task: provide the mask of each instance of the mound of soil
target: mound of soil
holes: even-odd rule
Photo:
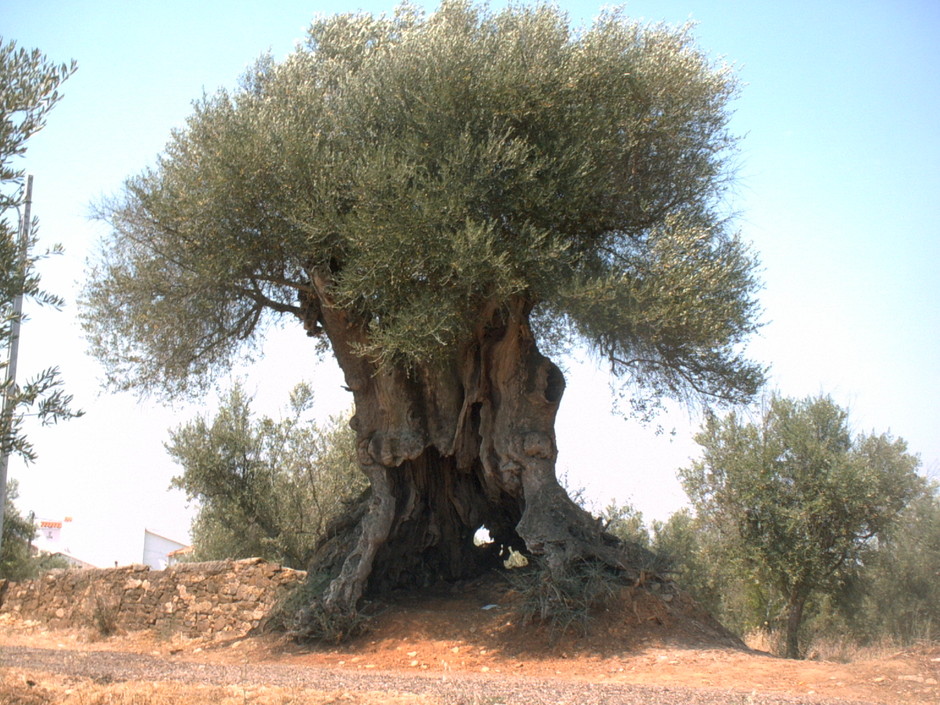
[[[396,643],[411,639],[443,644],[461,641],[483,650],[493,658],[552,659],[563,655],[608,658],[650,647],[679,646],[699,649],[722,648],[747,650],[745,644],[702,609],[685,593],[671,589],[624,588],[605,608],[592,611],[585,620],[574,620],[565,630],[523,619],[525,597],[502,578],[495,577],[409,594],[394,595],[383,603],[370,606],[375,612],[366,635],[351,642],[347,648],[381,651]]]

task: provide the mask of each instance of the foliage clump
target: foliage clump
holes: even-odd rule
[[[15,479],[7,482],[4,500],[5,506],[2,529],[2,545],[0,545],[0,579],[19,581],[32,579],[47,571],[67,568],[69,564],[60,556],[52,556],[47,554],[34,552],[32,544],[38,532],[31,516],[23,516],[15,505],[18,494],[18,487]]]
[[[867,642],[873,642],[884,636],[903,644],[940,641],[940,488],[934,485],[906,507],[891,530],[882,535],[873,551],[866,557],[861,570],[854,580],[853,593],[862,597],[848,603],[849,609],[840,610],[836,621],[845,624],[848,632]]]
[[[118,632],[119,624],[119,610],[109,595],[102,595],[99,591],[95,591],[92,604],[90,617],[89,618],[90,624],[98,636],[103,638],[107,638],[114,635]]]
[[[317,641],[329,643],[339,643],[347,639],[364,633],[369,629],[370,615],[361,610],[339,612],[327,610],[324,606],[323,598],[333,576],[323,572],[310,572],[306,579],[293,587],[273,609],[266,623],[266,629],[285,633],[297,641]]]
[[[598,561],[580,561],[565,565],[562,570],[552,570],[540,559],[534,559],[528,566],[512,571],[509,575],[515,589],[519,594],[518,612],[524,624],[537,623],[547,626],[551,640],[557,640],[571,631],[582,635],[587,633],[594,612],[604,606],[626,586],[622,577]]]
[[[312,597],[295,612],[287,630],[289,635],[298,640],[323,642],[337,644],[365,633],[371,618],[360,610],[330,610],[324,604],[320,594]]]
[[[852,435],[847,413],[826,396],[799,400],[772,396],[758,417],[750,420],[733,413],[721,419],[711,415],[696,438],[704,454],[680,475],[701,522],[720,539],[714,545],[725,554],[725,560],[751,579],[751,594],[763,601],[778,596],[785,604],[786,655],[794,659],[800,654],[799,637],[806,607],[812,596],[835,595],[889,535],[908,504],[924,491],[924,482],[917,474],[918,458],[907,453],[906,443],[887,434]]]
[[[613,373],[638,384],[634,401],[640,407],[662,395],[740,401],[756,391],[764,370],[742,357],[739,346],[758,325],[756,259],[720,209],[737,139],[728,129],[729,103],[738,89],[733,73],[695,47],[689,27],[646,26],[607,10],[589,28],[573,28],[557,9],[548,5],[514,6],[497,12],[450,0],[429,16],[406,4],[391,17],[350,14],[316,20],[299,50],[281,63],[262,57],[236,90],[221,90],[197,102],[184,130],[176,131],[157,165],[128,180],[123,195],[100,208],[113,230],[86,288],[85,326],[115,386],[178,393],[217,373],[262,332],[266,315],[295,315],[317,336],[326,330],[318,311],[329,305],[368,330],[354,345],[358,354],[386,367],[420,365],[452,355],[493,310],[521,298],[541,342],[550,348],[583,341],[609,362]]]
[[[172,483],[200,505],[193,523],[193,560],[201,561],[258,556],[296,569],[306,569],[313,551],[328,526],[364,488],[365,480],[355,461],[353,435],[346,418],[335,418],[322,427],[311,416],[314,398],[310,386],[301,383],[292,392],[287,416],[280,419],[254,416],[250,399],[239,385],[222,398],[214,418],[199,417],[173,430],[167,448],[170,455],[182,468],[183,472]]]
[[[647,590],[654,584],[669,582],[670,563],[661,555],[649,550],[647,536],[641,537],[638,531],[631,531],[628,536],[618,536],[616,531],[611,531],[609,537],[619,544],[624,560],[631,568],[630,577],[624,572],[597,560],[585,559],[552,564],[541,557],[530,557],[526,566],[509,571],[508,579],[519,594],[518,611],[523,624],[536,623],[547,626],[552,641],[572,632],[585,636],[597,614],[621,597],[625,588],[639,587]]]

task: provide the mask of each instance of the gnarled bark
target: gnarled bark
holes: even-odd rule
[[[553,423],[566,385],[560,369],[538,351],[529,323],[530,306],[522,299],[484,311],[472,336],[446,363],[408,369],[379,369],[357,351],[367,339],[367,329],[330,304],[327,280],[314,278],[319,306],[311,308],[317,319],[306,321],[308,329],[323,327],[355,398],[356,413],[351,423],[357,434],[359,463],[371,481],[369,503],[354,533],[338,533],[323,543],[311,569],[335,574],[321,601],[326,612],[353,612],[366,591],[378,592],[398,587],[422,585],[434,580],[468,578],[495,564],[500,545],[542,556],[553,573],[580,559],[595,559],[630,577],[637,576],[621,544],[604,532],[595,520],[571,500],[554,475],[557,449]],[[491,547],[474,546],[474,533],[484,525],[494,539]]]

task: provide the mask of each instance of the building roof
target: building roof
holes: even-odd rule
[[[144,528],[145,535],[149,535],[153,537],[158,538],[171,543],[177,544],[180,548],[184,548],[188,545],[175,539],[169,538],[149,529]]]

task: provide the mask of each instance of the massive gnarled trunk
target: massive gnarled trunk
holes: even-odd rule
[[[348,529],[322,544],[313,568],[335,574],[321,601],[327,611],[353,611],[364,592],[424,584],[437,578],[454,579],[471,576],[495,562],[497,549],[503,545],[543,557],[550,570],[559,570],[575,559],[595,558],[620,571],[631,571],[619,544],[604,532],[594,519],[571,500],[554,475],[557,452],[554,422],[566,383],[559,368],[539,352],[529,324],[530,305],[522,298],[483,311],[473,335],[443,363],[381,370],[360,353],[368,330],[331,304],[327,280],[314,278],[317,305],[310,307],[306,326],[326,333],[354,397],[356,410],[352,423],[357,434],[359,463],[371,482],[370,500],[358,515],[351,516]],[[493,537],[493,548],[475,547],[474,533],[484,525]]]

